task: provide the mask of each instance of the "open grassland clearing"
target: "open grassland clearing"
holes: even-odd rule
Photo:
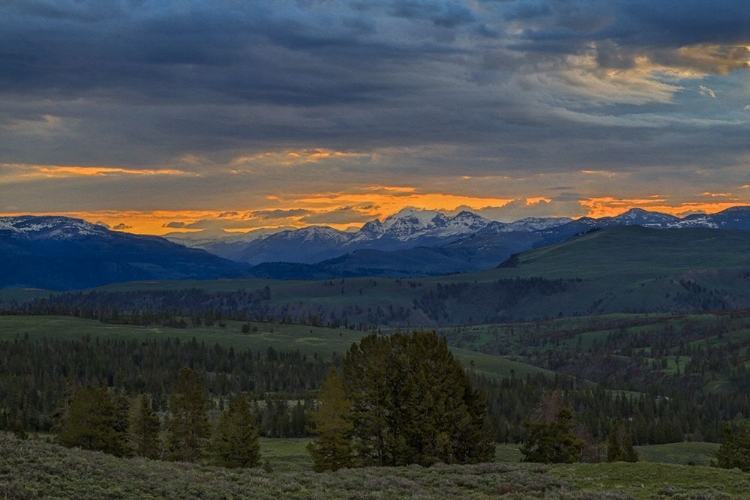
[[[334,352],[340,355],[346,352],[354,342],[358,341],[369,332],[339,328],[318,327],[306,325],[231,321],[224,322],[224,326],[200,326],[184,328],[174,328],[157,325],[142,326],[105,323],[93,320],[59,316],[0,316],[0,340],[10,340],[26,334],[31,338],[79,339],[84,336],[92,338],[127,340],[161,340],[178,338],[182,341],[196,340],[210,346],[216,344],[241,350],[262,351],[272,348],[278,351],[296,351],[309,356],[316,355],[329,359]],[[521,376],[536,373],[554,374],[547,370],[500,357],[460,348],[452,348],[453,354],[465,367],[490,377],[502,377],[514,374]],[[248,325],[250,333],[243,333],[241,328]]]
[[[628,463],[618,462],[612,463],[563,465],[552,467],[549,471],[549,475],[569,481],[583,490],[592,490],[619,491],[639,500],[666,499],[665,498],[690,500],[695,499],[715,500],[744,499],[750,498],[750,476],[738,470],[728,470],[710,467],[646,463]]]
[[[708,466],[716,463],[716,454],[720,446],[718,443],[698,442],[681,442],[679,443],[670,443],[661,445],[643,446],[636,447],[640,460],[647,462]]]
[[[84,336],[92,338],[127,340],[161,340],[179,338],[182,342],[194,338],[209,345],[217,344],[243,350],[264,351],[270,347],[279,350],[291,351],[298,350],[303,354],[317,354],[328,358],[333,352],[344,353],[353,342],[357,342],[366,332],[291,324],[277,324],[249,322],[251,333],[242,333],[242,326],[248,322],[226,321],[224,327],[218,325],[183,328],[175,328],[158,325],[143,326],[105,323],[94,320],[57,316],[0,316],[0,339],[9,340],[28,333],[30,338],[45,338],[78,339]]]
[[[691,466],[710,466],[716,462],[716,453],[721,445],[717,443],[695,442],[682,442],[659,445],[641,446],[635,447],[639,457],[639,461],[655,464],[671,464]],[[289,471],[312,471],[312,461],[306,447],[312,438],[285,439],[273,438],[260,438],[262,460],[268,459],[273,469],[280,472]],[[495,463],[521,463],[523,456],[520,450],[520,444],[506,443],[495,443]]]

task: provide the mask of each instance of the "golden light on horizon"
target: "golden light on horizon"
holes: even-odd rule
[[[477,197],[444,193],[418,193],[415,188],[395,187],[379,187],[384,192],[356,193],[328,193],[304,197],[294,200],[295,204],[306,206],[326,206],[332,203],[343,206],[358,205],[371,206],[370,213],[374,216],[381,219],[408,207],[425,210],[452,211],[462,207],[478,210],[487,207],[501,207],[511,202],[512,198]]]
[[[134,169],[115,167],[93,166],[63,165],[36,165],[3,163],[2,166],[11,170],[13,174],[0,177],[0,182],[9,184],[21,181],[33,181],[37,179],[49,179],[79,177],[100,177],[117,175],[138,176],[199,176],[196,174],[176,169]]]
[[[738,201],[706,202],[683,202],[672,205],[666,204],[667,200],[661,197],[655,196],[651,198],[639,199],[620,199],[612,197],[603,197],[580,200],[580,205],[588,210],[585,216],[595,218],[617,216],[631,209],[635,208],[677,216],[683,216],[690,213],[716,213],[729,208],[745,204]],[[703,193],[704,196],[719,198],[723,197],[724,193]]]
[[[5,212],[1,216],[36,215],[58,215],[84,219],[90,222],[103,224],[111,229],[139,234],[162,235],[172,232],[190,233],[203,231],[247,232],[258,229],[299,228],[311,225],[325,225],[341,230],[358,227],[375,218],[382,220],[406,208],[452,212],[464,209],[480,212],[486,209],[500,209],[510,203],[521,204],[529,207],[543,203],[550,204],[550,210],[555,210],[555,199],[545,196],[529,196],[515,199],[471,196],[446,193],[422,193],[415,187],[374,185],[360,188],[360,192],[319,193],[287,197],[275,195],[266,196],[267,204],[262,207],[214,210],[104,210],[57,212]],[[692,213],[716,213],[731,207],[745,204],[728,193],[706,191],[700,194],[708,200],[670,203],[667,198],[657,194],[640,198],[593,197],[578,200],[578,205],[583,209],[577,214],[596,218],[619,215],[633,208],[680,216]],[[547,216],[565,214],[551,213]]]

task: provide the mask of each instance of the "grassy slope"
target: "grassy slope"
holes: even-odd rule
[[[517,303],[502,311],[503,316],[518,318],[535,318],[637,311],[684,311],[721,308],[750,308],[750,279],[744,271],[750,271],[750,232],[701,229],[656,230],[639,227],[618,227],[579,236],[560,244],[544,247],[520,254],[515,267],[446,276],[408,279],[356,278],[308,281],[276,281],[268,279],[193,281],[155,281],[109,285],[100,290],[127,291],[167,290],[198,288],[211,292],[254,291],[270,287],[271,298],[265,305],[277,312],[283,308],[304,317],[309,311],[328,319],[329,315],[349,316],[352,322],[370,324],[368,312],[378,308],[410,311],[407,319],[391,319],[390,326],[405,328],[431,328],[453,324],[480,323],[500,310],[493,298],[492,282],[502,279],[540,277],[548,279],[580,279],[569,290],[545,297],[534,293],[520,297]],[[430,316],[417,304],[431,291],[450,283],[468,283],[474,292],[447,300],[445,312]],[[682,284],[691,280],[701,285],[701,291],[689,291]]]
[[[655,230],[637,226],[613,228],[576,237],[559,244],[540,248],[519,255],[519,263],[515,268],[499,269],[494,273],[557,278],[578,277],[587,279],[610,275],[637,276],[655,276],[698,269],[748,269],[746,254],[750,249],[750,232],[740,231],[721,231],[706,229]]]
[[[76,339],[85,336],[116,339],[164,339],[177,337],[183,340],[197,339],[209,345],[218,344],[244,350],[264,351],[269,347],[279,350],[297,350],[306,355],[317,354],[328,358],[334,351],[342,355],[355,342],[368,333],[341,328],[336,329],[286,324],[251,323],[259,329],[256,333],[244,334],[240,330],[244,322],[227,321],[225,328],[217,326],[180,329],[163,327],[157,325],[145,327],[138,326],[105,324],[98,321],[67,317],[45,316],[0,316],[0,340],[10,340],[27,332],[31,338],[59,338]],[[509,376],[512,371],[520,376],[540,372],[552,374],[546,370],[496,356],[487,355],[464,349],[453,348],[454,355],[464,366],[491,377]]]
[[[636,447],[640,460],[645,462],[666,463],[686,465],[695,465],[708,466],[716,462],[716,454],[720,446],[718,443],[696,442],[683,442],[658,445]]]
[[[639,500],[670,498],[675,499],[750,499],[750,480],[749,475],[738,470],[728,470],[699,466],[687,466],[641,462],[633,464],[621,463],[579,464],[553,467],[550,471],[550,475],[569,481],[583,489],[598,489],[624,492]]]
[[[396,498],[449,499],[531,498],[580,500],[600,498],[614,500],[683,498],[732,500],[750,497],[750,476],[741,472],[709,468],[647,463],[581,464],[558,466],[495,463],[472,466],[448,466],[351,469],[328,474],[317,474],[301,468],[279,468],[270,473],[259,470],[231,470],[187,464],[169,463],[139,459],[120,459],[98,453],[68,449],[38,441],[19,441],[8,434],[0,434],[0,495],[9,498],[67,498],[88,499],[111,498],[182,498],[224,499],[231,498],[278,499],[387,499]],[[305,441],[285,442],[277,450],[275,456],[295,455]]]
[[[529,318],[561,315],[642,311],[656,311],[693,310],[698,308],[711,290],[728,299],[731,308],[750,307],[748,279],[739,276],[739,271],[750,271],[750,263],[746,257],[750,252],[750,232],[703,229],[659,230],[633,226],[613,228],[576,237],[562,243],[544,247],[519,254],[517,266],[474,273],[425,279],[426,285],[436,280],[447,282],[491,282],[499,279],[541,277],[549,279],[583,279],[572,292],[557,294],[548,300],[517,304],[513,316]],[[680,284],[680,280],[691,280],[702,284],[707,290],[691,302],[689,294]]]

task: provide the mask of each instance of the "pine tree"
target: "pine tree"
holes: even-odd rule
[[[158,416],[154,411],[152,401],[148,396],[144,394],[137,400],[130,417],[130,432],[131,440],[134,446],[136,455],[152,459],[158,459],[161,453],[159,436],[160,428],[160,422]]]
[[[416,332],[412,335],[395,334],[385,337],[370,335],[351,347],[344,360],[343,370],[345,395],[351,402],[352,438],[359,461],[364,465],[403,465],[413,463],[428,465],[438,462],[451,463],[473,463],[490,460],[495,453],[489,429],[485,421],[487,400],[475,389],[458,361],[454,359],[444,338],[438,338],[434,332]]]
[[[386,445],[389,425],[387,419],[392,410],[392,403],[388,397],[388,360],[390,352],[390,346],[387,338],[374,335],[370,335],[361,339],[360,343],[352,345],[345,358],[343,368],[343,378],[346,397],[352,401],[350,420],[355,424],[352,432],[354,450],[362,465],[378,465],[383,466],[392,464],[392,457]]]
[[[233,468],[245,468],[256,467],[260,465],[259,433],[254,424],[249,402],[243,394],[229,404],[228,408],[221,413],[213,435],[212,446],[213,461],[216,465]]]
[[[68,447],[79,447],[87,449],[100,451],[122,457],[126,452],[125,439],[125,433],[118,427],[119,419],[118,412],[115,402],[106,387],[96,388],[89,385],[75,391],[70,401],[58,438],[60,443]]]
[[[633,445],[632,437],[627,427],[624,422],[618,422],[613,427],[608,437],[607,446],[607,462],[621,461],[630,462],[637,462],[639,457]]]
[[[352,402],[345,397],[343,383],[335,368],[332,368],[323,383],[318,398],[318,407],[309,413],[310,426],[309,431],[317,436],[315,440],[309,443],[307,448],[313,460],[313,469],[317,472],[328,470],[333,471],[354,465],[354,457],[350,439],[354,425],[351,420],[351,412]]]
[[[538,421],[526,421],[522,424],[527,428],[527,435],[520,449],[524,457],[523,461],[528,462],[555,463],[572,463],[578,461],[585,445],[583,441],[575,436],[572,431],[573,427],[573,412],[571,408],[563,408],[558,412],[556,420],[552,422]]]
[[[723,429],[723,441],[717,453],[717,460],[719,467],[726,468],[738,468],[744,471],[750,471],[750,421],[744,419],[734,429],[730,423],[725,423]]]
[[[205,386],[197,373],[188,367],[183,367],[179,374],[172,394],[169,399],[170,415],[166,422],[167,438],[167,459],[178,461],[196,462],[202,457],[210,431],[207,408],[207,399],[205,393]]]
[[[607,461],[611,462],[622,461],[623,451],[620,445],[620,441],[618,436],[619,424],[613,427],[608,436],[607,443]]]

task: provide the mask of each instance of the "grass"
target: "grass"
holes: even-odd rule
[[[695,442],[682,442],[657,445],[635,447],[641,461],[676,464],[710,466],[716,459],[716,454],[720,445],[717,443]]]
[[[737,470],[725,470],[700,466],[646,463],[577,464],[552,466],[522,463],[496,463],[472,465],[438,465],[428,468],[418,466],[353,469],[321,474],[309,471],[309,458],[301,459],[307,440],[283,439],[261,440],[261,455],[269,460],[273,471],[267,472],[261,469],[235,470],[181,463],[171,463],[134,458],[122,459],[93,452],[65,448],[40,441],[21,441],[8,434],[0,434],[0,497],[17,499],[54,498],[96,499],[103,498],[227,499],[240,498],[269,499],[336,499],[365,500],[410,498],[429,499],[462,499],[485,500],[500,498],[514,500],[531,498],[565,500],[644,500],[648,499],[695,500],[736,500],[750,498],[750,476]],[[502,445],[497,448],[503,458],[511,459],[518,448],[514,445]]]
[[[715,500],[745,499],[750,498],[750,476],[738,470],[729,470],[700,466],[688,466],[642,462],[632,464],[619,462],[618,463],[584,464],[557,466],[550,469],[550,475],[570,482],[582,490],[598,489],[608,491],[620,491],[640,500],[669,498],[677,500],[700,499]]]
[[[520,444],[502,443],[495,443],[495,462],[504,463],[518,463],[522,461],[523,456],[519,448]]]
[[[343,329],[335,329],[289,324],[252,323],[259,331],[245,334],[240,331],[245,322],[227,321],[225,327],[215,326],[204,326],[181,329],[152,325],[146,327],[131,325],[108,324],[97,321],[70,317],[48,316],[0,316],[0,340],[11,340],[17,336],[28,333],[30,338],[53,338],[76,339],[86,336],[93,338],[126,340],[131,339],[144,340],[148,339],[155,340],[174,338],[189,340],[193,337],[211,346],[215,343],[244,350],[265,350],[269,347],[279,350],[298,350],[302,353],[311,355],[315,353],[328,356],[333,352],[344,353],[352,343],[357,341],[366,333]]]
[[[357,499],[368,500],[410,498],[431,499],[465,499],[484,500],[505,495],[509,498],[532,498],[578,500],[601,498],[624,500],[631,497],[601,492],[584,492],[568,481],[550,474],[548,467],[529,464],[483,464],[468,466],[448,466],[351,469],[322,474],[307,471],[267,472],[261,469],[235,470],[180,463],[170,463],[140,459],[122,459],[97,453],[65,448],[37,441],[20,441],[7,434],[1,434],[0,440],[0,496],[13,499],[54,498],[99,499],[103,498],[176,499],[232,499],[236,498],[271,499]]]
[[[20,335],[28,334],[30,338],[51,338],[78,339],[84,336],[105,339],[115,339],[160,340],[170,338],[189,340],[194,337],[208,345],[219,344],[241,350],[264,351],[270,347],[282,351],[297,350],[312,357],[313,353],[328,359],[335,352],[342,354],[369,332],[365,332],[341,328],[335,329],[292,324],[260,323],[250,323],[257,328],[257,332],[245,334],[240,331],[245,322],[227,321],[225,327],[215,326],[204,326],[181,329],[153,325],[145,327],[132,325],[107,324],[94,320],[56,316],[0,316],[0,340],[11,340]],[[487,355],[464,349],[452,348],[453,353],[465,367],[491,377],[505,377],[513,373],[523,377],[528,373],[553,373],[546,370],[496,356]]]
[[[289,472],[312,471],[312,460],[306,449],[307,444],[312,440],[309,438],[290,439],[272,438],[260,438],[261,459],[264,463],[266,459],[274,471],[283,472]]]
[[[682,442],[659,445],[643,446],[636,447],[640,461],[655,464],[671,464],[691,466],[710,466],[715,460],[716,453],[720,445],[716,443],[696,442]],[[260,442],[262,458],[269,460],[274,470],[281,471],[295,471],[312,470],[312,461],[305,447],[312,440],[309,438],[291,439],[261,438]],[[520,444],[504,443],[495,443],[495,463],[521,463],[522,455],[519,449]]]

